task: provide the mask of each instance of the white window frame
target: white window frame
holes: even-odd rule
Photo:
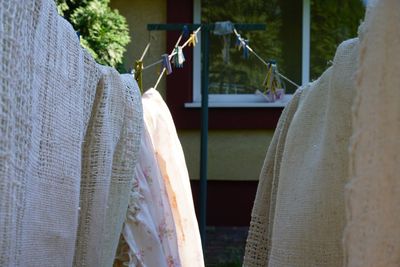
[[[288,94],[281,100],[271,103],[265,102],[265,100],[262,96],[253,94],[228,95],[224,94],[209,94],[209,107],[284,107],[290,100],[292,95]],[[302,36],[302,85],[309,83],[310,63],[310,0],[303,0]],[[201,45],[194,46],[193,57],[193,102],[189,103],[185,103],[185,107],[192,108],[201,107]],[[194,0],[193,11],[193,23],[201,24],[201,0]],[[201,44],[201,34],[198,38]]]

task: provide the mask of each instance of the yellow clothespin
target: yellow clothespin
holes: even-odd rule
[[[193,32],[190,36],[188,45],[191,46],[192,44],[194,48],[198,42],[197,33]]]
[[[143,60],[151,44],[150,41],[146,46],[139,60],[135,61],[134,71],[135,76],[135,80],[137,81],[140,91],[143,93],[142,81],[143,65]]]
[[[140,91],[143,92],[142,81],[143,63],[143,61],[141,60],[137,60],[136,62],[135,60],[135,65],[134,70],[135,80],[137,81]]]

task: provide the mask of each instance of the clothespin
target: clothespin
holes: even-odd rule
[[[174,52],[175,54],[173,58],[173,63],[176,69],[177,68],[182,68],[184,63],[185,59],[183,52],[183,50],[181,46],[177,46],[176,48],[175,46]]]
[[[264,94],[268,101],[273,102],[282,98],[283,98],[284,94],[284,89],[281,82],[278,71],[275,61],[270,61],[267,66],[267,74],[263,84],[264,86]]]
[[[197,34],[196,32],[192,32],[194,33],[190,34],[189,42],[188,44],[189,46],[193,45],[194,48],[198,42]]]
[[[141,60],[137,60],[136,62],[135,60],[134,72],[134,76],[136,81],[137,81],[140,91],[143,92],[142,81],[143,63],[143,61]]]
[[[163,54],[162,57],[162,64],[164,69],[165,67],[167,75],[171,74],[172,72],[171,61],[170,63],[169,55],[167,54]]]
[[[184,25],[183,28],[182,34],[183,38],[186,38],[184,39],[188,38],[189,34],[189,29],[187,25]]]

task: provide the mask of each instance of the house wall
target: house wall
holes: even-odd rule
[[[124,55],[124,64],[127,69],[131,69],[134,65],[135,61],[140,58],[148,42],[151,41],[151,45],[147,54],[143,61],[145,66],[160,59],[160,56],[166,52],[166,33],[161,31],[157,32],[147,32],[147,24],[154,23],[166,23],[166,0],[134,0],[111,0],[110,4],[111,8],[116,9],[127,19],[131,40]],[[144,71],[143,76],[143,84],[144,90],[155,85],[160,71],[160,65]],[[165,77],[163,78],[157,89],[165,97],[166,87]]]
[[[222,131],[217,130],[209,132],[209,165],[208,176],[209,180],[230,181],[257,181],[266,152],[266,151],[273,134],[272,130],[226,130]],[[131,67],[136,59],[140,57],[151,35],[151,47],[144,61],[145,65],[158,60],[161,54],[166,53],[166,33],[162,31],[156,31],[149,33],[146,28],[148,23],[166,23],[167,8],[165,0],[138,0],[134,1],[128,0],[111,0],[111,7],[118,9],[120,13],[126,17],[130,30],[131,41],[125,54],[125,64],[127,68]],[[196,130],[178,130],[179,135],[185,155],[190,176],[191,179],[195,180],[199,179],[200,151],[200,131]],[[158,76],[158,67],[145,72],[143,78],[144,88],[148,88],[156,83]],[[165,96],[165,78],[163,78],[161,84],[157,89]]]

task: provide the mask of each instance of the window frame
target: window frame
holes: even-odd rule
[[[250,107],[248,108],[257,107],[285,107],[290,100],[292,95],[288,93],[282,101],[277,101],[272,103],[266,102],[262,96],[254,94],[209,94],[209,108],[218,107]],[[302,85],[309,83],[310,67],[310,7],[310,0],[303,0],[302,31]],[[197,108],[201,107],[201,48],[199,45],[193,48],[193,77],[192,86],[193,90],[192,95],[192,101],[185,103],[185,108]],[[193,0],[193,23],[200,24],[201,22],[201,0]],[[198,35],[199,43],[201,43],[201,35]]]
[[[166,102],[170,110],[176,126],[177,130],[197,130],[201,128],[201,113],[200,104],[196,107],[185,107],[185,103],[193,103],[194,95],[193,88],[194,78],[197,73],[193,73],[196,65],[192,64],[195,51],[188,49],[185,53],[186,62],[183,69],[174,69],[173,75],[168,75],[166,79]],[[209,130],[274,130],[277,124],[284,107],[271,106],[266,108],[266,107],[257,106],[257,103],[252,103],[252,106],[239,105],[231,106],[227,105],[223,106],[214,106],[210,103],[208,122],[208,126]],[[193,9],[196,1],[167,0],[167,23],[193,23],[194,16]],[[180,31],[167,31],[167,44],[166,51],[171,51],[174,47]],[[199,70],[197,75],[201,75]]]

